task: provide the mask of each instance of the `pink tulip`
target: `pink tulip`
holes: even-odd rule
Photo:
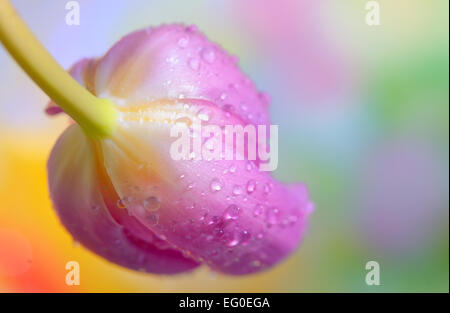
[[[277,182],[269,174],[258,169],[259,160],[249,161],[172,160],[169,151],[174,138],[170,138],[170,128],[176,121],[186,123],[186,117],[193,119],[202,111],[204,124],[227,125],[268,124],[268,100],[239,69],[235,60],[216,44],[212,43],[193,26],[172,25],[138,31],[124,37],[99,59],[84,59],[75,64],[70,72],[75,79],[98,97],[111,99],[119,112],[119,122],[113,136],[101,139],[89,139],[77,124],[73,124],[61,135],[52,151],[48,164],[50,194],[55,208],[62,222],[76,240],[92,251],[113,262],[129,268],[154,273],[178,273],[193,269],[203,263],[215,270],[230,274],[246,274],[266,269],[282,260],[296,249],[305,229],[307,217],[314,209],[303,184],[287,185]],[[51,104],[47,111],[51,114],[58,113],[60,109]]]

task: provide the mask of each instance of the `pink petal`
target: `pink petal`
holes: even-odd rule
[[[193,98],[209,100],[219,107],[234,111],[247,123],[266,124],[268,120],[267,107],[269,98],[264,94],[258,92],[253,84],[239,69],[236,59],[227,54],[220,46],[211,42],[193,27],[186,27],[182,25],[170,25],[138,31],[124,37],[107,52],[105,56],[98,61],[95,80],[96,93],[101,96],[125,99],[130,102],[171,98]]]
[[[238,117],[226,113],[216,107],[202,101],[186,99],[170,105],[166,104],[160,107],[155,103],[148,105],[149,115],[155,119],[150,123],[141,123],[124,114],[115,138],[102,141],[102,148],[106,169],[116,190],[120,197],[130,199],[126,209],[144,225],[195,260],[205,262],[214,269],[228,274],[246,274],[264,269],[277,263],[295,250],[306,227],[306,218],[313,209],[306,188],[302,184],[287,186],[277,182],[266,172],[259,171],[255,164],[247,160],[239,161],[197,161],[193,160],[175,161],[170,156],[170,146],[174,139],[169,134],[172,123],[158,122],[159,115],[168,117],[173,110],[181,110],[189,105],[185,112],[202,110],[207,106],[211,111],[211,123],[220,125],[227,123],[234,125],[242,122]]]
[[[218,125],[268,124],[267,100],[240,71],[232,57],[193,28],[179,25],[172,25],[136,32],[123,38],[102,58],[96,61],[83,61],[74,67],[74,76],[80,78],[90,91],[98,96],[112,99],[120,112],[120,123],[113,137],[98,142],[94,149],[81,134],[79,128],[69,128],[56,145],[49,162],[49,179],[52,198],[62,221],[76,239],[93,251],[116,263],[132,268],[143,268],[154,273],[175,273],[191,269],[203,262],[222,273],[243,274],[259,271],[277,263],[295,250],[305,230],[307,217],[313,209],[304,185],[287,186],[276,181],[267,173],[257,170],[260,160],[226,161],[189,160],[177,162],[171,158],[169,150],[174,139],[170,137],[170,129],[178,120],[195,119],[203,109],[210,113],[207,123]],[[94,205],[102,213],[97,216],[88,209]],[[118,199],[126,208],[122,209],[117,206]]]
[[[195,268],[199,264],[182,256],[180,252],[170,247],[165,241],[158,237],[123,210],[117,207],[115,199],[106,187],[100,190],[100,186],[108,186],[108,181],[100,180],[97,170],[94,148],[76,124],[68,128],[58,140],[52,151],[48,164],[49,180],[49,188],[53,204],[61,221],[76,240],[92,251],[117,264],[133,269],[156,273],[174,274]]]

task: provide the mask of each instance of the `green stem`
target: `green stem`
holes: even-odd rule
[[[102,138],[111,135],[114,131],[116,127],[118,113],[110,100],[97,98],[83,87],[62,68],[46,50],[31,32],[17,14],[11,5],[8,0],[0,0],[0,41],[20,66],[47,95],[82,127],[89,136],[96,138]]]

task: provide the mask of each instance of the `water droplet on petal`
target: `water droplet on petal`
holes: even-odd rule
[[[226,117],[230,117],[232,112],[233,112],[234,108],[231,104],[225,104],[222,108],[225,113]]]
[[[296,225],[294,224],[298,221],[298,217],[296,215],[292,215],[288,217],[288,221],[290,225]]]
[[[206,122],[210,120],[211,116],[211,114],[210,110],[206,108],[203,108],[198,111],[197,116],[199,119]]]
[[[253,180],[249,180],[247,183],[247,193],[250,194],[254,192],[256,188],[256,182]]]
[[[184,48],[188,46],[189,42],[189,39],[186,37],[183,37],[179,38],[179,39],[177,43],[180,48]]]
[[[124,198],[117,200],[117,207],[122,209],[126,208],[127,204],[129,204],[129,200],[128,197],[124,197]]]
[[[274,225],[278,223],[279,217],[279,212],[278,208],[274,207],[273,207],[266,209],[266,222],[270,225]]]
[[[240,209],[237,205],[231,204],[233,205],[228,206],[225,212],[224,216],[225,220],[235,220],[239,217],[240,213]]]
[[[175,56],[170,56],[166,58],[166,62],[172,65],[174,65],[178,63],[178,58]]]
[[[259,260],[256,260],[252,261],[251,265],[254,267],[260,267],[261,266],[261,262]]]
[[[264,183],[264,194],[266,195],[270,193],[271,189],[271,188],[270,184],[266,183],[265,185]]]
[[[224,234],[224,232],[222,228],[218,227],[217,227],[213,230],[214,236],[218,237],[222,237]]]
[[[208,223],[206,224],[209,225],[213,225],[219,222],[220,218],[219,216],[212,216]]]
[[[160,208],[161,202],[159,198],[154,196],[150,196],[144,200],[143,205],[146,211],[156,211]]]
[[[236,171],[236,167],[237,166],[233,165],[229,168],[229,172],[231,173],[235,173]]]
[[[202,59],[209,63],[213,63],[215,60],[215,52],[210,48],[206,48],[202,50],[201,55]]]
[[[239,185],[235,185],[233,188],[233,195],[241,195],[243,192],[243,190],[241,186]]]
[[[264,206],[260,204],[257,204],[254,209],[253,213],[255,217],[262,215],[264,211]]]
[[[212,180],[210,185],[211,191],[216,192],[221,190],[223,186],[222,187],[222,183],[216,178]]]
[[[188,60],[188,64],[191,69],[194,70],[198,70],[200,67],[200,62],[199,60],[195,58],[192,58]]]
[[[246,230],[244,230],[239,233],[239,241],[241,244],[245,244],[246,243],[251,239],[251,234]]]
[[[190,183],[186,186],[186,190],[188,190],[188,191],[193,189],[195,185],[194,183]]]
[[[238,238],[235,238],[231,239],[229,242],[228,240],[227,246],[229,247],[233,247],[239,244],[239,242]]]

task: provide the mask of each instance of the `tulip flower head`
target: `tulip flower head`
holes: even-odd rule
[[[257,91],[254,85],[240,70],[236,61],[219,46],[210,41],[193,26],[165,25],[134,32],[121,39],[102,58],[81,60],[71,68],[70,75],[93,95],[113,105],[113,113],[107,115],[115,126],[100,134],[77,120],[66,129],[56,142],[48,162],[48,182],[53,205],[62,223],[76,241],[107,260],[128,268],[158,274],[174,274],[191,270],[202,264],[222,273],[233,274],[246,274],[266,269],[281,261],[296,249],[304,233],[308,215],[314,210],[304,184],[285,185],[272,178],[269,172],[259,170],[261,158],[249,159],[247,151],[241,157],[217,160],[199,159],[194,156],[182,159],[173,159],[170,152],[174,139],[170,130],[176,125],[185,125],[190,132],[194,124],[224,126],[229,125],[268,125],[268,96]],[[77,116],[52,102],[46,110],[50,115],[65,111],[69,116]],[[99,109],[98,120],[106,115]],[[223,141],[224,147],[231,144]]]

